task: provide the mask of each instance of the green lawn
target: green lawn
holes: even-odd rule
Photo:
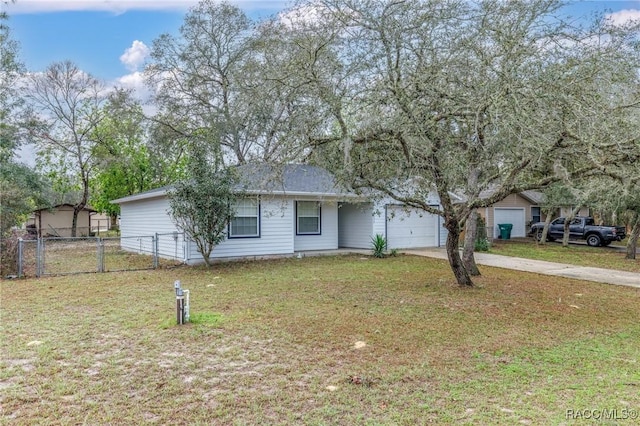
[[[457,288],[445,261],[409,256],[382,259],[348,256],[221,264],[212,269],[182,267],[152,271],[65,276],[1,282],[1,325],[0,402],[3,424],[367,424],[575,424],[569,416],[589,414],[583,410],[618,410],[618,417],[633,416],[640,403],[640,323],[639,318],[640,290],[482,267],[477,289]],[[175,326],[173,281],[177,278],[192,295],[191,309],[197,324]]]
[[[491,246],[490,253],[502,255],[533,259],[577,265],[621,270],[640,273],[640,254],[635,260],[625,259],[625,252],[615,247],[591,247],[579,244],[571,244],[564,248],[560,242],[549,242],[544,245],[538,245],[532,240],[527,241],[521,240],[512,240],[508,241],[494,240]]]

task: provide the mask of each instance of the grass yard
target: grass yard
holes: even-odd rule
[[[618,424],[633,424],[640,404],[640,290],[482,267],[477,289],[458,289],[445,261],[410,256],[382,259],[348,256],[295,259],[217,265],[212,270],[185,267],[152,271],[66,276],[2,282],[0,392],[3,424],[343,424],[558,424],[593,423],[591,410],[615,410]],[[191,293],[191,310],[196,323],[176,327],[173,282],[177,278]]]
[[[538,245],[534,241],[512,240],[508,241],[494,240],[491,246],[490,253],[509,256],[563,263],[576,265],[620,270],[640,273],[640,254],[635,260],[625,259],[625,251],[612,247],[593,247],[577,244],[571,244],[564,248],[560,242],[549,242],[544,245]]]

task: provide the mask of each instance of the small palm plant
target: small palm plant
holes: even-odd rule
[[[387,241],[385,237],[380,234],[376,234],[375,237],[372,237],[372,245],[373,255],[378,258],[382,258],[385,257],[385,252],[387,248]]]

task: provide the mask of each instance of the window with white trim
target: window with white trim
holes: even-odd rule
[[[319,235],[321,232],[321,212],[320,203],[315,201],[296,201],[296,233],[299,235]]]
[[[235,213],[229,225],[229,238],[256,237],[260,237],[260,231],[259,227],[260,223],[259,218],[259,202],[258,198],[244,198],[236,201],[234,205],[234,211]]]

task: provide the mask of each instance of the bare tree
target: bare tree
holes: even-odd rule
[[[38,145],[44,166],[50,170],[52,176],[65,181],[78,190],[78,197],[74,204],[72,227],[72,236],[76,236],[78,213],[86,207],[89,197],[90,178],[95,166],[94,149],[96,142],[91,138],[103,117],[102,105],[107,100],[107,92],[105,87],[100,81],[79,69],[73,62],[67,61],[51,64],[44,72],[29,75],[26,99],[32,111],[31,120],[26,127],[33,142]]]
[[[303,87],[308,88],[309,77],[299,73],[297,62],[315,35],[280,19],[254,24],[238,7],[225,3],[203,0],[187,14],[178,37],[166,34],[155,40],[152,51],[152,59],[145,71],[148,82],[154,91],[159,113],[155,118],[155,135],[171,137],[156,140],[167,142],[173,152],[184,153],[193,144],[219,145],[222,149],[227,163],[244,163],[250,161],[278,162],[299,161],[309,153],[308,146],[301,142],[306,139],[307,129],[327,124],[324,104],[309,98]],[[322,90],[332,90],[328,80]],[[305,62],[315,60],[311,58],[303,58]]]
[[[161,111],[155,120],[178,136],[177,140],[189,143],[215,144],[223,148],[229,161],[233,163],[244,163],[253,157],[256,143],[262,135],[260,130],[261,114],[271,117],[274,111],[261,111],[265,106],[256,89],[262,89],[261,74],[254,53],[253,24],[240,8],[226,3],[218,3],[211,0],[203,0],[186,15],[178,37],[165,34],[153,42],[152,60],[145,71],[149,83],[155,91],[155,100]]]

